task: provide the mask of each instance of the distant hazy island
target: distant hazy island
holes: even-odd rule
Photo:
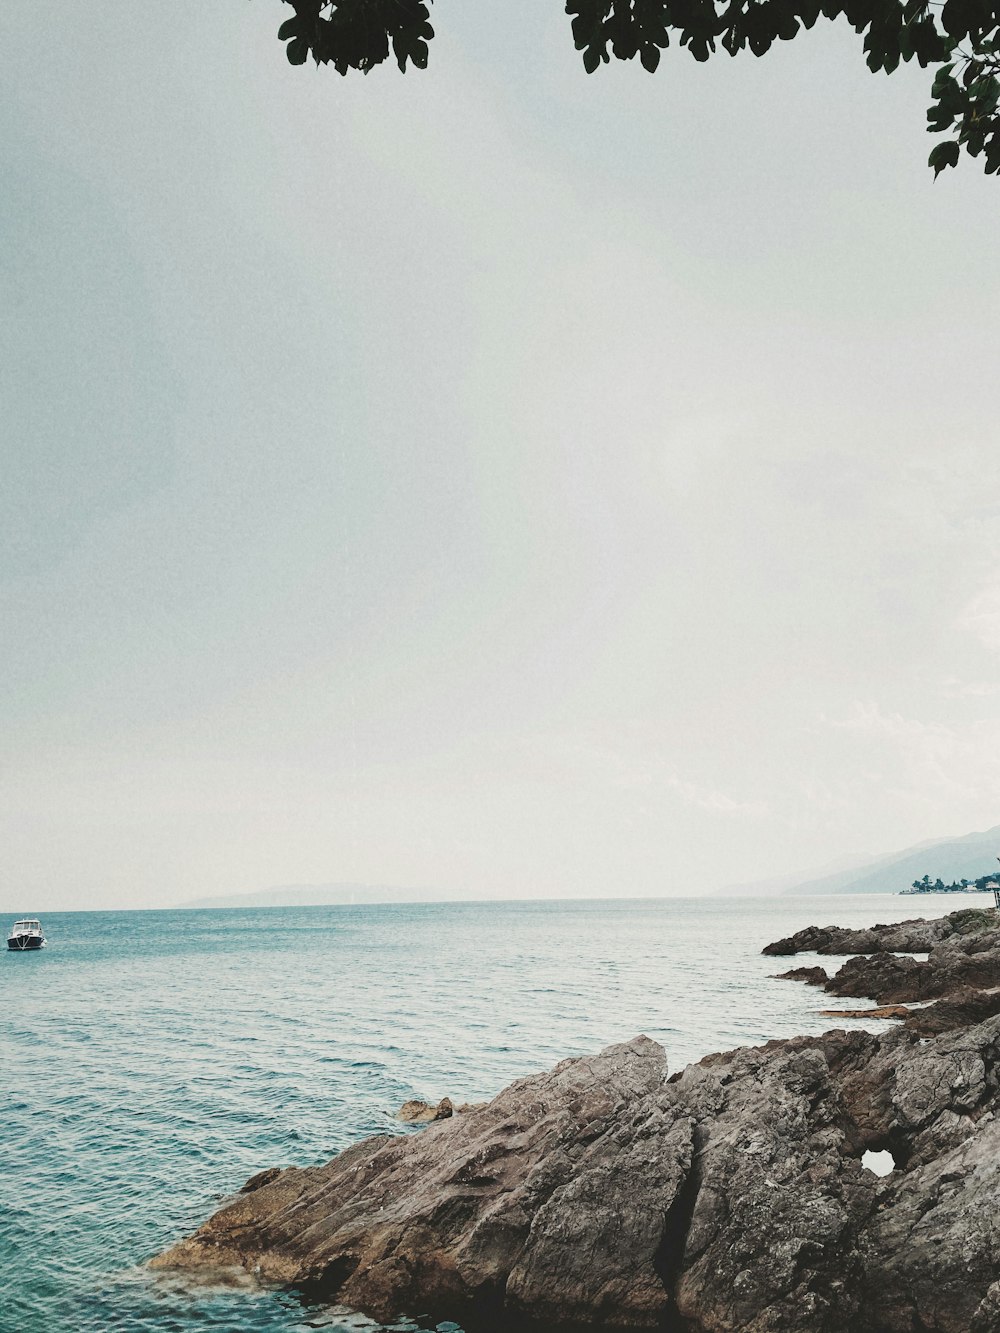
[[[434,901],[454,901],[464,895],[456,893],[450,894],[425,888],[349,883],[331,883],[327,884],[304,884],[277,886],[253,892],[205,897],[183,902],[182,907],[197,909],[291,907],[386,903],[422,903]]]
[[[177,904],[180,909],[222,909],[312,907],[362,905],[426,905],[438,903],[481,903],[489,901],[523,901],[525,896],[514,891],[507,893],[474,892],[462,887],[444,888],[344,883],[281,885],[246,893],[209,896],[184,901]],[[551,900],[601,900],[605,894],[580,892],[576,894],[553,894]]]
[[[1000,825],[958,837],[931,840],[888,854],[842,860],[836,868],[826,867],[826,872],[801,872],[749,883],[729,884],[716,891],[723,895],[785,896],[800,895],[988,892],[997,877],[996,858],[1000,845]],[[489,897],[518,896],[472,892],[467,889],[332,882],[324,883],[279,885],[244,893],[200,897],[177,905],[184,908],[207,909],[323,906],[362,904],[408,904],[481,900]],[[706,868],[710,869],[710,856],[706,851]],[[672,891],[665,877],[664,892]],[[911,883],[910,890],[899,887]]]

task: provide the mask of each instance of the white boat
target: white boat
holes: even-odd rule
[[[7,937],[7,946],[9,950],[23,951],[40,949],[46,942],[40,921],[36,919],[22,919],[15,922]]]

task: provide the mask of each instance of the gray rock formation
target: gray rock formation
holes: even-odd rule
[[[226,1207],[193,1236],[153,1262],[155,1267],[214,1268],[239,1265],[270,1280],[325,1291],[344,1303],[387,1317],[401,1310],[491,1311],[497,1306],[541,1316],[570,1318],[608,1310],[639,1327],[653,1327],[668,1307],[656,1262],[665,1220],[691,1165],[691,1122],[683,1117],[651,1154],[641,1109],[651,1094],[663,1091],[666,1066],[662,1048],[643,1037],[590,1059],[565,1061],[549,1073],[516,1082],[483,1109],[434,1123],[417,1136],[372,1138],[344,1152],[323,1167],[288,1171]],[[629,1198],[641,1166],[648,1210]]]
[[[791,969],[783,973],[773,975],[775,979],[802,981],[812,985],[825,986],[830,977],[824,968],[816,966],[814,967],[803,967]]]
[[[844,997],[868,997],[883,1005],[923,1000],[945,992],[937,989],[939,981],[944,984],[936,968],[926,961],[888,954],[877,954],[869,957],[861,956],[850,959],[824,984],[824,989],[832,995]]]
[[[926,961],[895,958],[882,946],[847,976],[852,984],[945,996],[881,1035],[838,1031],[714,1055],[668,1078],[663,1048],[643,1037],[514,1083],[488,1105],[433,1122],[419,1134],[369,1138],[320,1167],[261,1172],[193,1235],[155,1259],[152,1266],[210,1272],[233,1266],[389,1320],[407,1311],[508,1328],[520,1319],[540,1328],[659,1329],[687,1333],[1000,1333],[1000,998],[989,988],[955,989],[956,977],[993,975],[1000,962],[1000,925],[992,914],[965,912],[936,922],[874,928],[879,944],[924,939],[930,950]],[[867,1149],[891,1151],[897,1169],[883,1179],[862,1167]]]
[[[967,1027],[1000,1013],[1000,990],[983,991],[964,985],[944,998],[924,1007],[909,1010],[906,1019],[906,1028],[922,1036],[932,1036],[961,1027]]]
[[[862,930],[848,930],[837,927],[807,928],[788,938],[767,946],[762,952],[773,957],[807,951],[834,954],[856,953],[831,977],[821,983],[827,992],[840,997],[868,997],[883,1006],[942,998],[966,987],[984,991],[1000,986],[1000,917],[993,909],[966,909],[932,921],[912,921]],[[812,969],[794,969],[783,976],[820,982]],[[907,954],[926,951],[927,959],[914,959]]]
[[[859,929],[834,926],[821,927],[809,926],[791,936],[766,946],[762,952],[770,956],[782,956],[805,952],[817,952],[823,954],[869,954],[899,952],[911,953],[928,952],[943,940],[993,932],[997,925],[997,915],[992,909],[968,908],[934,919],[916,919]]]
[[[1000,1051],[1000,1017],[926,1042],[899,1028],[883,1036],[836,1032],[712,1056],[667,1080],[664,1051],[646,1037],[515,1083],[483,1109],[432,1124],[418,1135],[371,1138],[316,1169],[288,1169],[228,1204],[191,1237],[154,1260],[154,1267],[210,1270],[233,1265],[389,1319],[401,1311],[427,1311],[459,1319],[528,1317],[547,1327],[672,1328],[694,1333],[895,1333],[918,1328],[950,1333],[997,1328],[999,1281],[1000,1126],[993,1116]],[[889,1147],[898,1170],[881,1180],[860,1165],[865,1149]]]
[[[473,1110],[481,1109],[487,1103],[461,1103],[455,1106],[449,1097],[444,1097],[435,1105],[420,1099],[406,1101],[397,1112],[395,1118],[404,1123],[425,1124],[448,1118],[456,1114],[461,1115]]]

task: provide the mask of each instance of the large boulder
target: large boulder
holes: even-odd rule
[[[926,961],[919,961],[905,955],[877,954],[851,958],[831,977],[822,986],[828,993],[841,997],[866,997],[875,1000],[881,1005],[920,1000],[942,992],[936,988],[943,983],[937,971]]]
[[[238,1265],[269,1280],[336,1294],[339,1301],[387,1317],[403,1309],[492,1310],[497,1304],[559,1318],[621,1319],[638,1327],[654,1327],[667,1308],[667,1295],[656,1267],[663,1226],[689,1169],[693,1150],[690,1120],[673,1115],[667,1125],[648,1099],[665,1085],[666,1061],[662,1047],[643,1037],[590,1058],[565,1061],[548,1073],[517,1081],[484,1108],[434,1123],[418,1135],[376,1137],[350,1148],[323,1167],[286,1170],[270,1183],[234,1200],[193,1235],[154,1261],[154,1266],[209,1270]]]
[[[663,1050],[645,1037],[514,1083],[484,1108],[432,1124],[418,1135],[380,1136],[352,1147],[322,1167],[285,1170],[231,1201],[193,1235],[154,1260],[154,1266],[211,1272],[230,1265],[388,1319],[409,1310],[457,1318],[529,1319],[546,1327],[681,1328],[694,1333],[897,1333],[918,1327],[942,1333],[990,1329],[1000,1283],[1000,1236],[994,1223],[1000,1192],[1000,1129],[994,1116],[1000,1048],[999,1017],[928,1041],[899,1028],[883,1036],[838,1032],[709,1057],[668,1079]],[[884,1181],[862,1167],[862,1153],[888,1147],[898,1166]]]

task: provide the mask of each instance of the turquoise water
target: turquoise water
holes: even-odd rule
[[[15,1333],[103,1333],[110,1328],[133,1331],[353,1329],[380,1327],[337,1311],[304,1306],[291,1293],[202,1287],[146,1272],[143,1261],[200,1222],[251,1174],[268,1165],[319,1163],[362,1136],[399,1128],[393,1113],[410,1096],[476,1100],[492,1096],[511,1079],[644,1031],[665,1044],[673,1070],[713,1050],[826,1028],[816,990],[768,978],[779,967],[758,953],[765,943],[813,921],[856,925],[944,912],[962,904],[946,899],[885,898],[506,903],[197,911],[42,914],[50,946],[38,953],[0,955],[0,1037],[3,1170],[0,1174],[0,1328]]]

